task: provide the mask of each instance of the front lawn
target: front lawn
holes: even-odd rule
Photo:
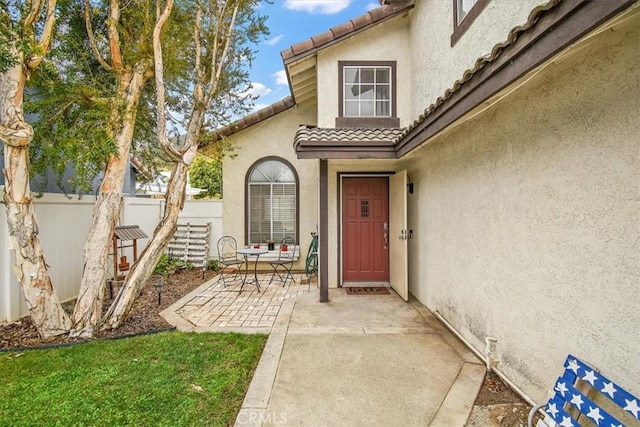
[[[169,332],[117,340],[95,342],[71,347],[19,352],[0,353],[0,426],[43,425],[80,425],[103,426],[125,425],[146,426],[176,426],[181,425],[224,426],[233,424],[267,339],[267,335],[256,335]]]

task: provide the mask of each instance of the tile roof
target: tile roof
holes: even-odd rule
[[[250,114],[228,125],[218,129],[215,131],[216,135],[201,145],[201,147],[208,144],[208,143],[216,141],[240,131],[276,115],[296,105],[291,95],[286,97],[268,106]]]
[[[489,54],[479,57],[475,62],[473,67],[465,71],[461,79],[455,81],[452,87],[446,90],[443,95],[437,98],[435,102],[428,106],[424,111],[417,119],[404,129],[403,133],[399,135],[395,142],[399,142],[401,140],[414,129],[422,123],[453,95],[457,92],[480,71],[497,60],[507,47],[515,43],[522,34],[527,32],[533,28],[545,14],[556,7],[563,0],[552,0],[536,7],[531,11],[525,24],[517,26],[511,29],[507,37],[506,41],[499,43],[494,46]]]
[[[367,28],[402,13],[407,10],[414,7],[414,0],[396,0],[391,2],[387,1],[383,6],[373,9],[362,15],[336,26],[325,32],[316,35],[307,40],[297,43],[282,51],[281,54],[282,58],[285,63],[293,59],[298,59],[308,55],[322,48],[362,31]]]
[[[294,148],[299,158],[352,159],[356,158],[383,159],[391,159],[396,157],[394,141],[403,130],[396,128],[318,128],[301,125],[296,134],[294,140]]]
[[[403,129],[399,128],[320,128],[301,125],[296,133],[294,140],[294,145],[307,142],[334,142],[339,141],[343,143],[374,142],[393,143],[399,135],[403,133]]]

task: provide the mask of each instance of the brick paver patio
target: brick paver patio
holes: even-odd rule
[[[258,274],[261,292],[258,292],[255,286],[250,284],[245,285],[241,293],[239,292],[241,284],[239,280],[225,286],[216,279],[208,286],[204,288],[195,296],[174,312],[196,328],[272,328],[283,301],[309,292],[311,286],[316,286],[316,279],[309,281],[304,274],[294,274],[295,282],[289,280],[285,286],[280,282],[275,281],[269,285],[271,274]]]

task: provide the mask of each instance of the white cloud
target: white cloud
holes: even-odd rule
[[[276,83],[278,85],[288,86],[288,81],[287,76],[284,69],[279,71],[271,75],[271,77],[275,77]]]
[[[277,44],[284,36],[285,35],[281,34],[269,39],[264,41],[265,44],[271,46],[273,46]]]
[[[286,0],[284,5],[286,9],[302,11],[312,14],[318,13],[327,15],[339,13],[351,5],[352,0]]]
[[[257,82],[252,82],[251,87],[246,90],[247,91],[242,92],[243,95],[250,95],[254,98],[260,97],[261,96],[265,96],[271,93],[273,91],[265,85],[261,83]]]

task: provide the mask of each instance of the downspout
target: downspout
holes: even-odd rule
[[[480,359],[485,361],[487,369],[487,374],[490,372],[494,372],[500,379],[510,387],[522,398],[529,404],[535,408],[537,405],[534,400],[509,379],[507,376],[494,366],[492,366],[491,345],[493,342],[497,342],[497,339],[493,337],[488,337],[485,339],[487,354],[485,355],[481,354],[478,350],[471,345],[469,341],[462,336],[447,320],[443,318],[437,310],[433,311],[433,313],[440,321]]]

